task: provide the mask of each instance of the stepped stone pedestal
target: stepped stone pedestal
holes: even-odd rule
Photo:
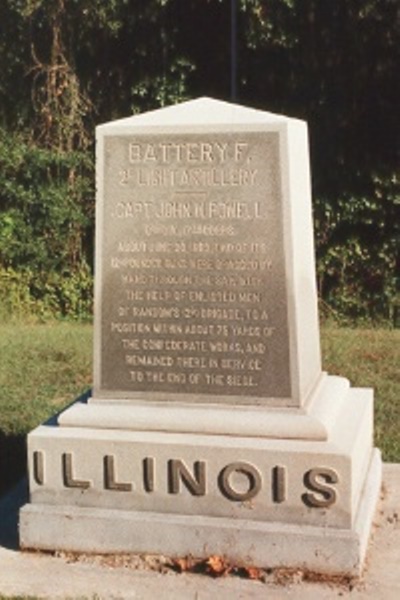
[[[219,554],[234,562],[269,567],[299,568],[335,574],[360,574],[382,482],[380,452],[373,448],[373,390],[352,388],[345,379],[321,371],[306,125],[301,121],[204,98],[97,127],[97,148],[95,361],[92,397],[80,399],[50,422],[37,428],[28,437],[30,501],[20,512],[20,539],[22,548],[110,553],[130,552],[203,557]]]

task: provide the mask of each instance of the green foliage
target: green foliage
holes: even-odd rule
[[[83,152],[61,153],[39,148],[31,142],[25,141],[23,137],[0,130],[0,216],[2,226],[0,232],[0,264],[13,267],[26,266],[40,270],[60,269],[65,262],[74,267],[82,262],[85,257],[82,238],[87,230],[92,225],[94,205],[93,190],[93,167],[91,156]]]
[[[81,269],[70,272],[59,273],[52,271],[33,271],[29,269],[17,271],[10,268],[4,269],[0,267],[0,319],[5,320],[13,319],[20,320],[36,319],[42,321],[57,318],[67,318],[73,320],[86,320],[91,318],[93,305],[92,291],[93,287],[93,277],[88,267],[84,264]]]
[[[131,108],[133,113],[140,112],[139,106],[145,101],[150,105],[155,102],[157,106],[161,107],[181,102],[188,99],[186,92],[186,83],[187,74],[193,70],[193,65],[188,61],[182,58],[177,60],[171,69],[168,79],[162,75],[155,78],[146,77],[131,88],[132,101]]]
[[[83,152],[62,153],[40,148],[18,135],[13,135],[0,130],[0,268],[2,312],[17,313],[28,311],[44,316],[64,316],[79,317],[91,312],[91,276],[89,267],[91,256],[91,241],[93,234],[93,168],[91,156]]]
[[[11,269],[0,269],[0,319],[5,320],[13,316],[19,318],[28,316],[35,311],[35,304],[30,293],[30,277],[25,273],[19,273]]]
[[[396,214],[399,210],[400,192],[396,177],[383,179],[375,176],[370,180],[371,190],[370,195],[354,197],[347,194],[334,203],[325,198],[315,200],[315,221],[317,256],[317,270],[319,293],[330,306],[343,315],[354,318],[387,318],[392,320],[399,287],[398,270],[398,242],[400,238],[399,223]]]

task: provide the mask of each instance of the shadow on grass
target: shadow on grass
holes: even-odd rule
[[[17,549],[19,545],[18,526],[18,517],[20,507],[25,503],[27,498],[26,461],[26,437],[23,435],[6,435],[0,430],[0,546],[12,549]]]
[[[26,463],[26,435],[6,435],[0,429],[0,496],[17,483],[25,475],[27,470]]]
[[[19,519],[19,510],[28,500],[26,435],[7,435],[0,429],[0,546],[11,549],[17,549],[19,545],[18,523]],[[44,422],[42,426],[56,427],[58,415],[67,408],[64,408]],[[68,406],[77,402],[86,403],[91,395],[91,390],[88,390]]]

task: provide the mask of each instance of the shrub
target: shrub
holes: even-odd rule
[[[330,306],[341,314],[354,319],[392,319],[396,302],[399,280],[396,276],[398,269],[398,250],[399,228],[396,214],[400,200],[398,181],[394,176],[379,177],[374,175],[359,196],[345,194],[336,201],[326,198],[318,198],[315,202],[315,224],[318,286],[320,297]]]
[[[94,202],[93,179],[93,160],[90,152],[58,152],[38,147],[20,134],[9,134],[0,129],[0,255],[2,312],[12,313],[29,312],[45,315],[81,317],[91,311],[91,268]]]

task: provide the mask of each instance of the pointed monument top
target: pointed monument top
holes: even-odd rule
[[[197,99],[136,115],[100,125],[101,129],[110,127],[114,128],[135,126],[196,125],[223,125],[275,123],[291,120],[287,117],[260,110],[244,107],[240,105],[205,97]]]

